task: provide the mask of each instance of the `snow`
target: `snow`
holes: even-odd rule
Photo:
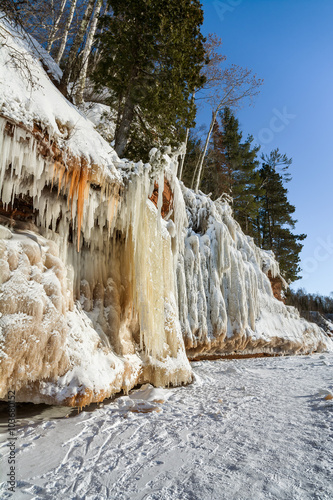
[[[14,499],[42,499],[85,498],[102,500],[106,499],[187,500],[288,500],[329,500],[333,497],[332,464],[333,401],[324,398],[333,392],[333,353],[321,355],[209,361],[193,363],[195,382],[189,386],[170,389],[155,389],[148,385],[116,399],[93,411],[72,415],[66,419],[53,419],[42,421],[27,416],[17,432],[17,487]],[[6,456],[8,452],[6,432],[3,428],[1,451],[3,455],[2,482],[6,471]],[[10,498],[4,482],[0,486],[1,499]]]
[[[116,124],[116,113],[107,105],[99,103],[93,102],[87,102],[80,105],[88,119],[93,123],[96,129],[106,141],[111,142],[114,140]]]
[[[79,304],[75,304],[74,310],[67,313],[66,317],[69,329],[67,339],[66,352],[69,358],[71,367],[63,376],[58,377],[56,381],[40,382],[39,387],[40,401],[45,400],[48,396],[61,402],[86,394],[93,393],[93,399],[100,399],[100,394],[105,397],[122,390],[126,391],[136,385],[142,366],[142,362],[138,355],[132,355],[118,356],[102,342],[92,323],[81,308]],[[39,402],[38,395],[34,397],[35,402]],[[80,398],[76,404],[80,407]]]
[[[97,165],[107,178],[120,181],[120,177],[113,163],[119,160],[116,154],[109,144],[105,141],[95,129],[91,121],[64,97],[56,88],[44,70],[40,58],[44,59],[49,67],[52,59],[46,56],[45,51],[34,41],[30,37],[11,27],[6,20],[0,19],[0,115],[19,123],[32,130],[35,123],[42,125],[43,129],[47,131],[49,138],[55,140],[60,147],[72,157],[77,158],[85,158],[89,165]],[[54,61],[52,67],[53,75],[56,71]]]

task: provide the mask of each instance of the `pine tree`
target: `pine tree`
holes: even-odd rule
[[[299,255],[303,246],[300,242],[306,238],[306,234],[293,234],[293,230],[297,221],[291,216],[295,211],[295,206],[290,204],[287,197],[288,191],[283,183],[290,181],[290,175],[287,170],[293,161],[282,154],[276,149],[266,156],[262,155],[262,164],[259,172],[263,187],[263,193],[261,197],[260,225],[261,241],[261,247],[268,250],[273,250],[278,261],[284,278],[289,282],[299,279],[300,266],[299,265],[300,259]],[[275,170],[279,167],[283,173],[281,174]]]
[[[258,165],[257,154],[260,148],[251,146],[253,140],[250,135],[246,141],[242,143],[242,133],[239,129],[239,123],[229,108],[225,108],[219,117],[221,123],[215,123],[206,164],[203,170],[204,174],[202,184],[207,192],[211,190],[213,200],[226,193],[233,198],[234,215],[245,233],[255,237],[257,233],[257,219],[259,211],[260,178],[258,172]]]
[[[148,0],[142,3],[135,0],[109,0],[114,14],[103,19],[103,30],[99,39],[99,47],[102,55],[94,76],[97,86],[107,86],[110,90],[109,104],[117,110],[117,118],[115,138],[115,149],[120,156],[126,154],[132,157],[141,156],[143,152],[139,150],[146,141],[146,149],[161,143],[180,144],[185,126],[192,126],[195,115],[195,106],[191,98],[194,89],[202,80],[200,70],[204,61],[203,37],[200,32],[203,16],[202,6],[198,0]]]

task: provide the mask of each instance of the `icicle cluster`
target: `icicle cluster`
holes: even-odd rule
[[[226,354],[237,352],[247,353],[264,352],[276,353],[307,352],[324,348],[328,345],[328,340],[316,325],[311,324],[300,318],[297,311],[293,308],[286,307],[283,303],[274,298],[270,282],[267,275],[270,271],[272,277],[279,276],[279,268],[272,252],[263,251],[256,247],[252,239],[243,233],[238,223],[233,219],[231,209],[228,203],[220,201],[214,202],[204,195],[195,193],[183,187],[183,192],[189,220],[189,225],[184,254],[180,256],[178,270],[179,315],[187,351],[190,357],[216,353]]]
[[[63,375],[70,365],[68,354],[65,349],[68,332],[66,317],[69,301],[66,278],[66,269],[59,257],[56,245],[30,231],[20,231],[15,234],[0,225],[0,397],[4,398],[9,388],[15,386],[16,390],[23,388],[32,381]]]
[[[42,154],[41,145],[31,132],[0,117],[0,130],[2,141],[0,172],[1,177],[0,198],[5,210],[15,214],[15,204],[23,197],[29,200],[35,215],[34,224],[27,225],[59,248],[59,256],[66,270],[68,307],[63,315],[68,318],[71,310],[79,317],[76,301],[80,299],[87,322],[89,317],[93,324],[85,329],[88,333],[95,327],[104,346],[117,356],[134,357],[125,370],[121,362],[114,384],[110,384],[107,395],[123,388],[127,390],[141,379],[160,385],[185,383],[191,380],[191,369],[186,357],[178,316],[175,280],[178,254],[184,242],[185,205],[178,192],[171,218],[167,222],[161,219],[162,194],[164,185],[164,172],[167,171],[176,192],[174,176],[175,162],[167,155],[153,150],[151,154],[152,164],[117,162],[123,181],[111,182],[83,160],[70,158],[67,165]],[[21,390],[21,394],[30,394],[29,399],[50,401],[50,388],[38,384],[38,396],[32,396],[26,386]],[[157,181],[159,188],[157,208],[148,199]],[[60,387],[58,382],[58,396],[63,401],[78,401]],[[96,386],[90,396],[94,400],[104,394],[100,386]],[[74,359],[78,360],[74,350],[70,356],[73,376],[76,371]],[[68,326],[68,339],[73,338],[72,328]],[[36,378],[36,372],[29,379],[32,383]],[[100,186],[95,181],[102,178]]]

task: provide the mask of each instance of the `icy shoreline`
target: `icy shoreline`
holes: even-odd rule
[[[298,356],[192,363],[196,381],[189,386],[171,389],[155,389],[148,385],[93,412],[83,412],[71,419],[55,420],[29,426],[19,431],[17,451],[18,481],[15,499],[55,499],[84,497],[93,500],[117,499],[184,500],[267,500],[279,500],[292,498],[296,500],[331,500],[333,493],[332,481],[333,405],[332,400],[324,400],[326,395],[333,392],[333,354],[317,354],[309,356]],[[4,483],[0,487],[1,498],[10,498]],[[1,454],[7,451],[4,442],[0,447]]]

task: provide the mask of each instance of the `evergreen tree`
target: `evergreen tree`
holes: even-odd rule
[[[258,206],[260,190],[260,180],[258,172],[258,165],[257,154],[260,148],[252,146],[252,136],[248,137],[246,141],[242,143],[242,134],[239,128],[239,123],[229,108],[225,108],[220,114],[220,123],[215,123],[207,159],[207,164],[203,170],[204,174],[202,185],[206,191],[211,191],[213,200],[226,193],[233,198],[233,205],[234,215],[245,233],[255,237],[257,233],[257,219],[259,210]]]
[[[160,143],[178,145],[183,138],[184,127],[193,126],[195,115],[195,105],[191,98],[193,91],[203,81],[200,71],[204,61],[203,37],[200,32],[203,16],[202,6],[198,0],[147,0],[139,2],[135,0],[110,0],[112,15],[103,17],[103,30],[99,38],[99,48],[101,52],[101,58],[94,75],[97,86],[107,86],[110,90],[109,104],[117,111],[117,118],[115,138],[115,149],[120,156],[126,154],[132,158],[143,156],[142,145],[146,148],[146,155],[151,147]]]
[[[289,288],[286,294],[286,304],[291,305],[297,308],[300,312],[301,316],[308,320],[312,320],[316,318],[312,313],[319,313],[323,315],[332,320],[333,318],[333,296],[322,296],[318,294],[313,294],[307,293],[305,289],[298,289],[296,292]]]
[[[297,221],[291,216],[295,211],[295,207],[289,203],[287,197],[288,191],[283,183],[290,181],[290,175],[287,171],[292,161],[282,154],[276,149],[266,156],[262,155],[262,164],[259,172],[263,188],[263,193],[261,197],[260,222],[260,246],[265,249],[273,251],[279,263],[282,274],[287,281],[290,282],[300,279],[299,255],[303,246],[300,242],[306,238],[306,234],[293,234],[293,230]],[[283,171],[282,175],[276,171],[278,167]]]

